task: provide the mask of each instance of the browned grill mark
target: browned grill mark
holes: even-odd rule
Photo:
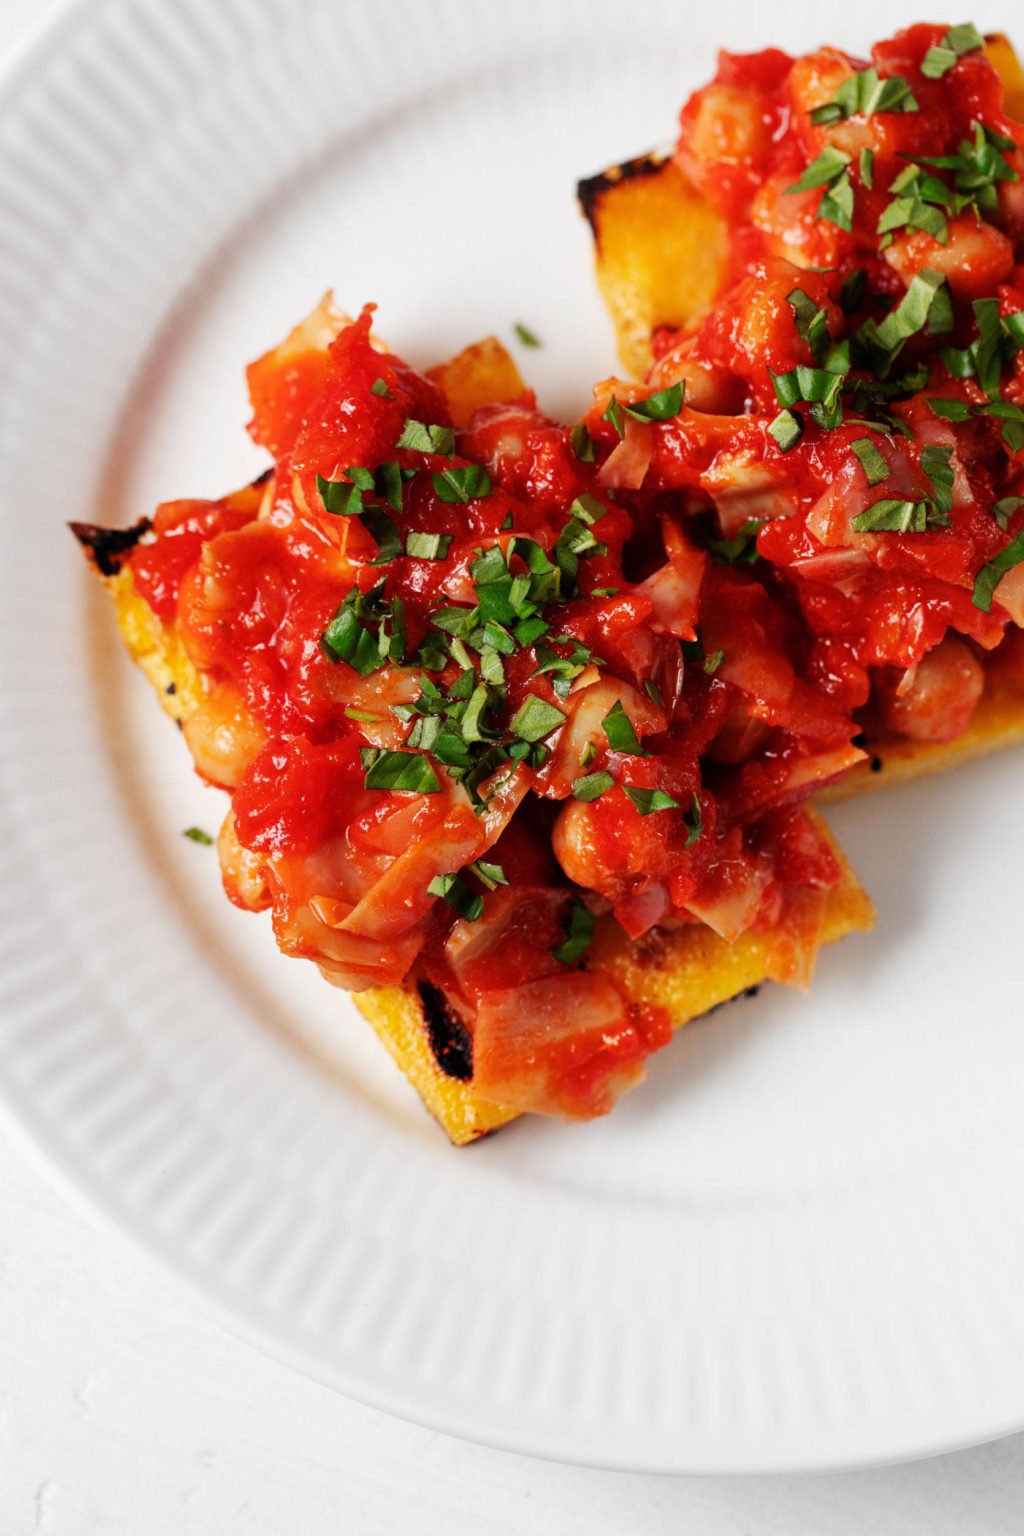
[[[577,196],[582,212],[587,219],[596,239],[598,235],[596,219],[598,205],[602,195],[612,187],[629,180],[657,174],[665,165],[665,156],[655,152],[649,152],[633,159],[607,169],[592,177],[581,179],[577,184]]]
[[[455,1012],[441,989],[424,980],[417,983],[430,1046],[439,1067],[449,1077],[462,1081],[470,1081],[473,1073],[473,1051],[472,1038],[464,1023]]]
[[[86,523],[73,522],[68,525],[79,543],[87,553],[101,575],[108,577],[117,575],[126,556],[138,543],[151,526],[149,518],[144,518],[128,529],[112,529]]]

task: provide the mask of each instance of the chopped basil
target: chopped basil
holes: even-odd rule
[[[430,533],[412,530],[406,534],[405,553],[411,557],[426,560],[442,560],[446,558],[454,536],[447,534]]]
[[[575,900],[569,910],[564,923],[565,938],[562,943],[552,948],[551,954],[563,964],[568,966],[576,964],[591,943],[596,920],[594,915],[581,901]]]
[[[590,802],[598,798],[609,790],[614,787],[615,781],[612,775],[608,771],[600,770],[577,778],[573,781],[572,792],[575,799],[585,802]]]
[[[587,524],[593,523],[606,515],[609,510],[598,497],[584,491],[572,503],[569,509],[569,518],[575,518]]]
[[[640,815],[645,816],[661,811],[680,808],[679,802],[666,793],[658,789],[650,789],[623,785],[625,792]]]
[[[852,520],[852,528],[859,532],[881,532],[920,533],[925,531],[927,526],[927,504],[922,500],[905,500],[886,498],[876,502]]]
[[[872,190],[874,183],[874,152],[869,148],[865,148],[860,151],[859,164],[859,170],[862,183],[868,190]]]
[[[936,417],[953,422],[964,422],[970,419],[972,414],[970,405],[961,399],[953,397],[927,397],[926,402]]]
[[[428,759],[416,753],[367,748],[360,753],[365,772],[364,785],[368,789],[410,792],[425,794],[440,792],[441,787],[436,772]]]
[[[961,210],[954,194],[939,178],[923,173],[919,165],[911,164],[902,171],[889,186],[897,194],[884,210],[877,223],[877,233],[885,238],[881,241],[882,248],[889,244],[895,230],[906,227],[917,229],[932,236],[940,244],[948,243],[949,229],[945,209]]]
[[[691,810],[684,816],[684,822],[688,829],[688,834],[684,847],[688,848],[692,846],[702,834],[704,825],[703,820],[701,803],[698,795],[695,791],[692,798]]]
[[[707,675],[712,676],[718,669],[725,659],[725,654],[724,650],[721,649],[706,656],[703,662],[703,669]]]
[[[585,425],[579,423],[570,430],[570,444],[577,460],[581,462],[592,463],[596,460],[596,445]]]
[[[863,268],[858,268],[848,275],[842,282],[840,292],[840,305],[844,312],[848,314],[856,310],[862,302],[867,286],[867,271]]]
[[[883,112],[917,112],[919,107],[908,82],[901,76],[895,75],[882,79],[873,66],[846,78],[828,101],[810,112],[810,122],[816,126],[831,124],[856,115],[870,116]]]
[[[374,488],[373,476],[367,471],[358,466],[352,466],[344,472],[349,479],[336,481],[329,480],[317,474],[317,488],[326,511],[332,515],[345,516],[360,516],[363,511],[363,493]]]
[[[447,467],[432,476],[435,492],[443,502],[465,504],[475,499],[486,497],[491,493],[492,485],[487,469],[475,464],[465,466]]]
[[[767,519],[759,518],[752,518],[745,521],[737,535],[729,539],[711,539],[709,547],[714,556],[723,563],[734,564],[740,563],[751,564],[758,558],[757,543],[757,535]]]
[[[354,586],[340,605],[321,636],[320,648],[330,662],[346,661],[364,678],[390,661],[400,663],[404,661],[406,640],[403,604],[399,598],[384,600],[383,583],[379,584],[367,595]]]
[[[782,408],[790,408],[801,401],[809,403],[812,419],[826,431],[841,424],[842,418],[841,392],[850,366],[849,345],[845,341],[831,345],[821,368],[801,364],[784,374],[776,374],[768,367],[777,400]]]
[[[511,721],[510,729],[515,736],[524,741],[531,743],[538,742],[549,735],[564,723],[566,717],[561,711],[537,696],[531,694],[526,699]]]
[[[787,302],[793,310],[798,335],[808,344],[815,362],[819,364],[823,363],[831,342],[827,324],[827,314],[824,308],[820,307],[800,288],[794,288],[787,296]]]
[[[921,449],[920,466],[932,484],[932,493],[931,497],[932,511],[928,518],[930,527],[942,522],[947,522],[953,505],[954,472],[949,462],[952,451],[950,446],[927,445]]]
[[[664,389],[654,392],[644,399],[622,407],[628,414],[636,419],[643,421],[665,422],[678,416],[682,408],[685,387],[681,381]]]
[[[865,473],[869,487],[873,486],[886,479],[889,473],[889,467],[870,438],[864,437],[852,442],[851,447]]]
[[[538,664],[534,675],[551,674],[558,680],[569,683],[583,672],[588,665],[601,664],[588,648],[566,636],[558,636],[557,642],[570,644],[572,648],[569,657],[563,657],[545,645],[538,646],[537,651]]]
[[[344,713],[346,717],[360,723],[370,723],[379,722],[381,717],[377,714],[373,712],[363,710],[349,706],[345,708]]]
[[[957,213],[972,205],[980,215],[991,219],[998,211],[998,182],[1019,180],[1018,174],[1005,157],[1004,151],[1012,151],[1017,147],[1012,140],[975,120],[973,140],[961,140],[957,154],[934,157],[920,157],[920,164],[933,168],[952,171],[955,196],[950,194],[951,205]]]
[[[383,377],[378,377],[371,386],[371,392],[376,396],[389,399],[393,398],[390,393],[388,385],[386,381]]]
[[[779,413],[769,425],[767,430],[782,452],[788,452],[798,443],[803,434],[804,426],[801,414],[786,408]]]
[[[378,506],[365,507],[360,516],[361,525],[371,534],[378,546],[377,554],[370,563],[375,566],[388,564],[402,553],[402,542],[400,533],[392,518]]]
[[[525,346],[531,348],[538,348],[542,345],[539,337],[523,323],[516,321],[513,328],[516,335],[520,342]]]
[[[1002,419],[1001,435],[1005,446],[1011,452],[1018,452],[1024,445],[1024,408],[998,399],[982,407],[980,413]]]
[[[431,423],[425,423],[409,417],[405,422],[402,433],[398,440],[398,447],[426,453],[439,454],[450,456],[454,451],[455,434],[453,428]]]
[[[374,478],[375,493],[397,512],[401,512],[403,505],[402,493],[404,480],[414,475],[414,471],[407,470],[403,471],[396,460],[388,460],[379,465]]]
[[[613,392],[601,419],[608,421],[613,427],[620,439],[625,437],[625,427],[622,417],[622,410],[615,394]]]
[[[787,193],[798,193],[829,185],[845,174],[850,163],[850,156],[831,145],[827,145],[807,167],[797,181],[785,189]]]
[[[648,696],[658,709],[664,708],[664,700],[661,688],[658,685],[653,679],[645,679],[644,684],[644,689]]]
[[[204,830],[196,826],[192,826],[184,829],[183,836],[196,843],[205,846],[212,846],[214,839]]]
[[[480,893],[472,891],[461,879],[458,874],[453,872],[435,876],[430,882],[427,888],[429,894],[441,898],[462,917],[471,922],[480,919],[484,909],[484,898]]]
[[[906,341],[923,330],[932,335],[943,334],[953,328],[953,307],[949,288],[945,276],[928,268],[916,274],[899,304],[879,324],[872,317],[859,328],[856,339],[859,347],[866,352],[875,372],[884,378],[890,371]]]
[[[1019,507],[1024,504],[1024,497],[1010,495],[996,502],[992,508],[993,515],[998,525],[1005,530],[1008,524],[1008,520]]]
[[[549,627],[539,615],[523,619],[515,628],[515,637],[520,647],[527,648],[547,632]]]
[[[644,750],[638,738],[631,720],[619,699],[600,723],[610,745],[614,750],[630,755],[644,755]]]
[[[845,172],[826,188],[819,202],[816,218],[830,222],[846,232],[851,232],[854,206],[854,191],[848,172]]]
[[[999,301],[994,298],[975,300],[972,306],[978,333],[974,341],[965,348],[943,348],[942,358],[951,374],[958,378],[974,378],[992,401],[999,398],[1002,366],[1013,358],[1022,345],[1022,338],[1017,337],[1018,328],[1010,323],[1017,316],[1001,317],[999,313]]]
[[[984,40],[972,22],[949,28],[940,44],[929,48],[920,66],[921,73],[928,79],[938,79],[945,75],[963,55],[983,48]]]
[[[990,613],[994,594],[1002,578],[1006,573],[1024,560],[1024,531],[1022,531],[996,556],[982,567],[975,580],[972,598],[973,605],[985,613]]]
[[[488,862],[482,859],[477,859],[469,867],[470,872],[475,875],[488,890],[492,891],[499,885],[508,885],[509,881],[503,869],[499,864]]]

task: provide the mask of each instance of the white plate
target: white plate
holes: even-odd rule
[[[471,1150],[450,1150],[345,999],[277,954],[267,926],[223,901],[212,853],[182,839],[185,825],[215,826],[220,808],[118,651],[111,620],[63,528],[65,518],[129,521],[166,496],[221,492],[262,466],[246,437],[242,367],[333,284],[346,306],[378,298],[380,331],[420,364],[523,319],[545,340],[521,358],[551,410],[571,411],[614,359],[572,193],[576,176],[670,136],[679,100],[711,68],[715,43],[812,45],[822,32],[854,47],[888,26],[891,8],[876,4],[807,25],[805,7],[720,5],[708,19],[599,2],[286,4],[286,0],[111,0],[77,8],[23,62],[0,97],[0,523],[2,924],[0,928],[0,1083],[6,1104],[65,1177],[250,1338],[343,1391],[446,1430],[537,1454],[617,1467],[709,1471],[825,1467],[922,1454],[1024,1425],[1024,1152],[1019,870],[1024,837],[1019,755],[847,808],[834,821],[879,904],[880,930],[826,955],[810,1000],[771,990],[685,1032],[610,1120],[579,1128],[526,1122]],[[992,4],[981,22],[1010,24],[1012,6]]]

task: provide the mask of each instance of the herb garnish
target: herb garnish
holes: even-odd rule
[[[638,420],[645,421],[665,422],[678,416],[682,407],[684,395],[684,382],[678,382],[670,386],[652,393],[644,399],[622,407],[630,415]]]
[[[751,564],[759,558],[757,547],[757,535],[768,519],[760,518],[750,518],[745,521],[737,535],[728,539],[716,539],[710,541],[709,548],[716,559],[723,563],[734,564]]]
[[[452,872],[436,876],[429,882],[427,889],[429,894],[444,899],[457,913],[468,921],[477,921],[482,915],[484,908],[484,898],[480,893],[474,892],[465,884],[457,873]]]
[[[824,308],[820,307],[800,288],[794,288],[787,296],[787,302],[793,310],[796,327],[801,338],[808,344],[815,362],[819,364],[823,363],[830,347],[831,339],[827,324],[827,314]]]
[[[880,323],[869,317],[859,329],[855,338],[858,352],[881,378],[887,377],[906,342],[913,336],[923,331],[930,335],[946,334],[953,328],[954,319],[951,295],[945,275],[925,268],[914,277],[900,302]]]
[[[640,815],[645,816],[668,809],[680,809],[680,803],[671,796],[659,789],[652,789],[623,785],[625,792]]]
[[[888,477],[889,467],[870,438],[864,437],[851,442],[851,449],[857,457],[864,471],[869,486],[874,486]]]
[[[579,462],[594,463],[596,458],[596,445],[584,423],[578,423],[570,430],[570,444],[576,458]]]
[[[515,333],[520,342],[525,346],[531,348],[539,348],[542,344],[538,336],[522,322],[516,321],[513,327]]]
[[[821,368],[801,364],[784,374],[776,374],[769,368],[777,400],[785,410],[802,401],[808,403],[812,419],[826,431],[842,423],[842,408],[840,397],[846,375],[850,367],[850,350],[848,342],[844,341],[830,345]]]
[[[531,743],[539,742],[563,724],[566,718],[562,711],[532,693],[526,699],[511,721],[510,729],[519,739]]]
[[[188,839],[198,844],[205,846],[212,846],[214,841],[213,837],[202,829],[196,826],[192,826],[185,829],[182,835]]]
[[[790,409],[785,409],[778,414],[768,426],[767,431],[782,452],[788,452],[798,443],[803,434],[804,424],[801,414]]]
[[[990,613],[994,594],[1003,576],[1024,560],[1024,531],[1021,531],[1002,551],[980,569],[975,581],[972,597],[973,605],[985,613]]]
[[[960,57],[983,48],[984,40],[972,22],[949,28],[940,43],[929,48],[920,66],[921,72],[927,79],[940,79],[956,64]]]
[[[377,748],[363,748],[360,754],[365,776],[364,784],[367,789],[402,791],[424,794],[441,792],[441,784],[433,767],[427,758],[413,752],[393,751]]]
[[[615,780],[608,771],[600,770],[574,779],[572,786],[572,792],[575,799],[585,802],[590,802],[598,798],[614,786]]]
[[[1007,527],[1009,519],[1018,508],[1024,504],[1024,497],[1011,495],[1001,499],[994,504],[992,508],[993,517],[997,523],[1004,531]]]
[[[499,885],[507,886],[509,882],[502,867],[498,864],[479,859],[468,866],[470,872],[478,878],[488,891],[492,891]]]
[[[366,594],[354,586],[340,605],[321,637],[320,648],[331,662],[345,661],[364,677],[383,666],[389,661],[399,664],[405,660],[406,641],[403,603],[396,597],[385,600],[383,580]]]
[[[644,755],[644,751],[629,715],[625,712],[621,699],[618,699],[601,722],[604,733],[612,749],[627,755]]]
[[[920,108],[906,79],[898,75],[880,78],[876,68],[871,67],[847,77],[837,89],[830,99],[810,112],[810,122],[816,126],[832,124],[857,115],[868,117],[884,112],[916,112]]]
[[[828,144],[817,157],[811,162],[797,181],[784,190],[788,193],[799,193],[819,187],[824,188],[815,217],[830,221],[847,232],[851,231],[854,199],[852,184],[849,177],[850,155]]]
[[[551,954],[564,965],[575,965],[592,941],[596,920],[595,916],[582,902],[575,900],[566,915],[563,928],[565,935],[563,942],[552,948]]]
[[[613,427],[620,439],[625,437],[625,425],[622,418],[622,410],[614,392],[610,398],[605,410],[602,414],[602,419],[608,421]]]
[[[442,534],[411,530],[406,534],[405,553],[413,558],[429,560],[441,560],[447,557],[454,535]]]
[[[432,475],[432,482],[436,493],[443,502],[466,504],[475,499],[486,497],[491,493],[492,485],[488,471],[480,465],[470,464],[465,466],[449,466]]]
[[[428,423],[424,423],[412,418],[407,418],[397,443],[398,447],[426,453],[439,454],[449,456],[454,452],[454,428]]]
[[[1024,311],[1004,317],[999,314],[999,301],[993,298],[975,300],[972,306],[979,334],[966,349],[942,348],[942,357],[950,373],[957,378],[974,378],[992,401],[1000,397],[1000,376],[1004,364],[1009,363],[1024,344]]]

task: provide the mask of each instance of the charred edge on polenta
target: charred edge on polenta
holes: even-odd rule
[[[577,197],[580,207],[590,226],[596,242],[600,245],[600,235],[598,225],[598,212],[601,199],[610,189],[631,180],[640,179],[656,175],[663,169],[668,157],[665,153],[652,151],[608,168],[593,176],[582,179],[577,183]]]
[[[443,990],[426,981],[419,981],[417,985],[429,1046],[439,1069],[448,1077],[465,1082],[471,1081],[473,1073],[473,1048],[472,1037],[462,1020],[455,1011]]]
[[[127,529],[108,528],[93,524],[80,522],[70,522],[68,526],[99,574],[105,577],[112,577],[118,574],[126,558],[152,526],[150,518],[143,518]]]

